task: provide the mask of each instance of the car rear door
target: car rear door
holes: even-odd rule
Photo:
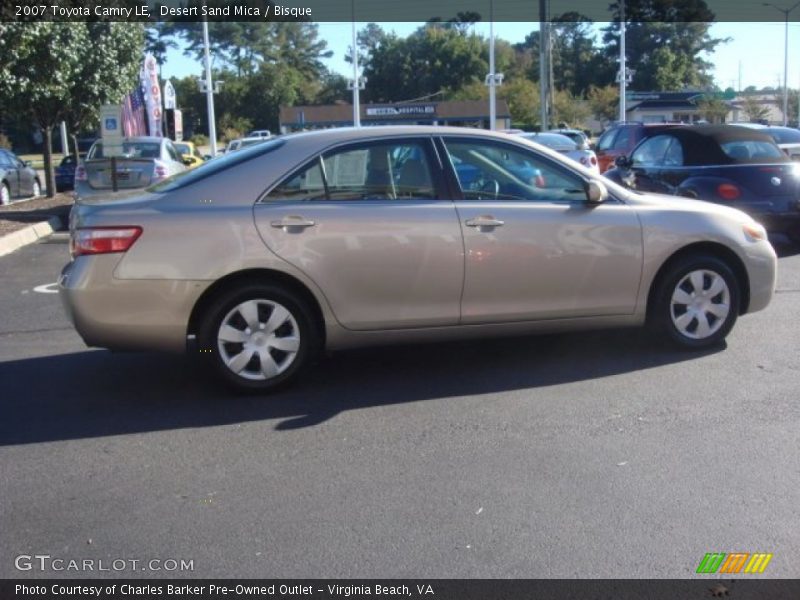
[[[269,249],[304,273],[320,287],[340,324],[355,331],[451,325],[458,323],[463,277],[463,241],[453,202],[443,190],[441,163],[429,136],[349,143],[325,152],[286,177],[255,205],[254,211],[257,228]]]
[[[454,136],[442,139],[442,153],[458,166],[450,171],[461,196],[456,202],[465,244],[465,274],[461,322],[465,324],[493,323],[607,315],[632,314],[636,303],[642,264],[642,241],[639,221],[633,209],[613,199],[599,205],[587,205],[583,178],[565,166],[530,149],[499,141]]]

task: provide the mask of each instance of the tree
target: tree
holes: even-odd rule
[[[99,108],[105,104],[117,104],[135,87],[141,62],[144,40],[143,28],[135,24],[119,22],[85,22],[88,40],[81,52],[80,68],[76,79],[70,87],[68,99],[66,103],[65,119],[72,134],[75,156],[78,156],[77,135],[84,127],[96,124],[99,117]]]
[[[591,111],[588,105],[579,97],[574,96],[569,90],[558,90],[554,95],[552,120],[557,123],[565,123],[569,126],[574,127],[582,126],[591,115]]]
[[[428,23],[404,39],[392,34],[381,35],[378,43],[372,47],[364,65],[363,73],[369,82],[365,91],[365,100],[371,102],[385,102],[412,99],[442,92],[452,92],[474,82],[483,80],[488,71],[488,46],[483,38],[456,27],[444,26],[438,23]]]
[[[712,95],[705,95],[694,101],[701,116],[710,123],[724,123],[727,116],[730,111],[730,107],[722,98]]]
[[[52,131],[55,125],[66,117],[67,102],[81,71],[82,50],[89,44],[87,29],[83,23],[43,22],[32,23],[0,22],[0,93],[4,98],[2,104],[6,108],[28,114],[41,131],[44,138],[44,161],[47,195],[51,198],[55,193],[55,184],[52,160]]]
[[[714,85],[710,71],[713,65],[700,57],[703,53],[711,53],[720,44],[729,40],[720,38],[711,38],[709,31],[714,15],[703,0],[688,0],[678,3],[673,0],[625,0],[627,65],[635,72],[630,89],[666,91],[688,88],[709,89]],[[619,57],[619,44],[620,0],[611,5],[615,15],[613,23],[604,30],[606,60],[613,61]]]
[[[760,122],[760,121],[768,118],[770,112],[769,108],[756,98],[752,96],[747,96],[744,100],[742,107],[745,117],[750,122]]]
[[[587,99],[590,107],[595,116],[602,121],[607,122],[613,121],[617,119],[619,112],[619,88],[611,85],[600,87],[592,86],[587,95]]]

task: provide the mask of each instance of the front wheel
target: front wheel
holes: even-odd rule
[[[665,332],[670,339],[681,346],[691,348],[704,348],[718,344],[729,334],[737,319],[740,303],[740,292],[738,280],[728,265],[717,257],[701,255],[684,257],[671,266],[661,279],[656,291],[653,319],[658,328]]]
[[[207,358],[225,381],[240,391],[262,392],[272,390],[286,384],[298,374],[316,350],[318,342],[311,312],[303,301],[282,288],[264,284],[251,284],[224,293],[213,302],[206,314],[198,336],[201,355]]]

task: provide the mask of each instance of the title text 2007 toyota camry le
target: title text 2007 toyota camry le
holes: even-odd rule
[[[721,342],[741,314],[765,309],[775,289],[776,256],[761,225],[739,210],[694,200],[636,193],[620,187],[545,148],[518,137],[462,128],[397,126],[309,132],[278,138],[215,160],[126,197],[78,199],[71,216],[71,260],[60,277],[60,294],[73,323],[88,345],[114,349],[199,350],[228,382],[241,389],[268,390],[293,379],[318,351],[365,345],[650,324],[680,345],[697,349]]]

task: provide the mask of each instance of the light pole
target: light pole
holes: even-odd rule
[[[211,150],[211,157],[216,156],[217,148],[214,102],[214,88],[212,80],[209,46],[208,20],[204,18],[202,25],[204,48],[205,78],[205,89],[207,97],[207,103],[209,134]]]
[[[620,5],[620,55],[619,59],[620,69],[620,76],[619,122],[626,122],[626,111],[627,76],[626,55],[626,31],[625,8],[625,1],[621,0]]]
[[[790,8],[782,8],[770,3],[763,3],[764,6],[769,6],[784,14],[785,18],[785,46],[783,92],[783,126],[787,126],[788,116],[788,36],[789,14],[800,5],[800,0]]]

